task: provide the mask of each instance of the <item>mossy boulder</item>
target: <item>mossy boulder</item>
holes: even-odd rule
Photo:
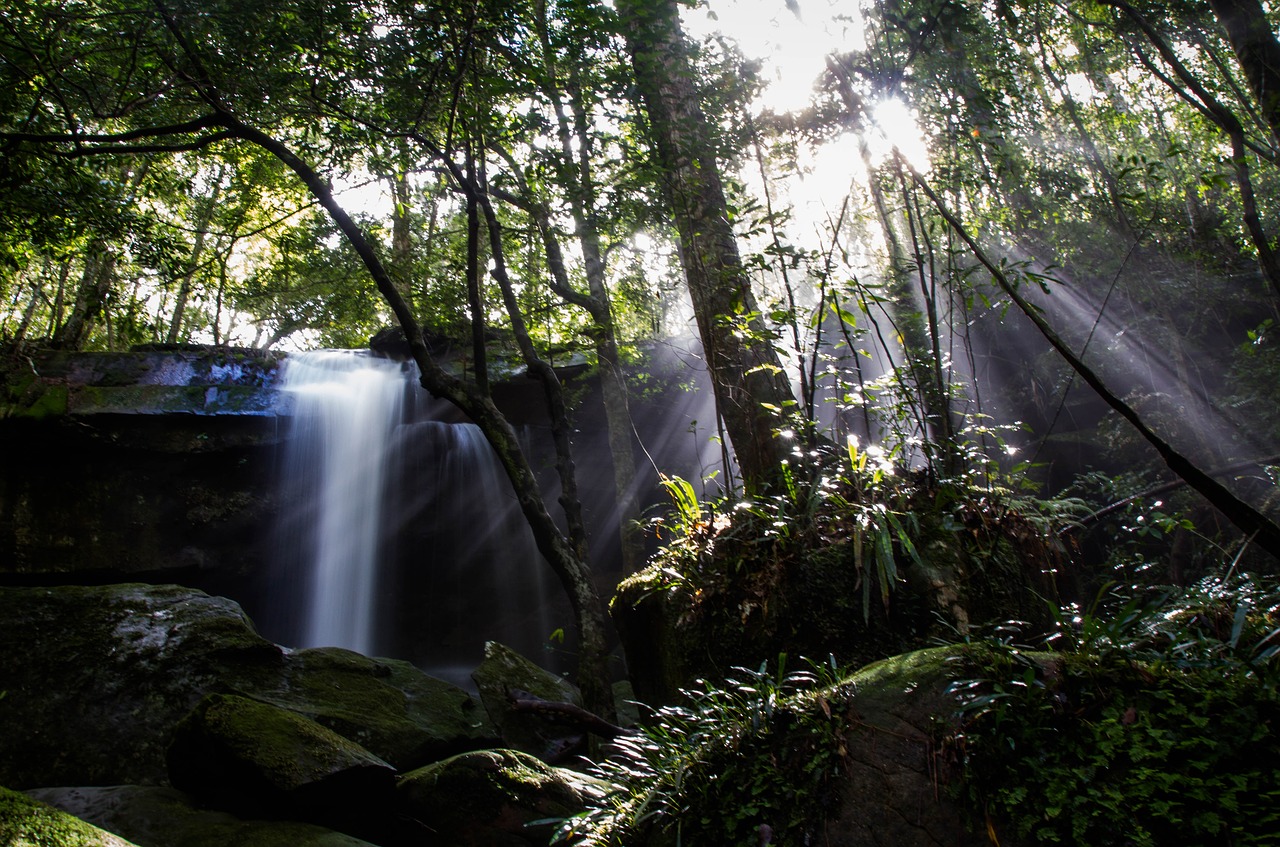
[[[624,753],[614,774],[622,783],[607,808],[632,810],[620,821],[604,815],[588,819],[600,821],[599,841],[650,847],[672,847],[676,844],[753,844],[761,834],[770,835],[774,844],[820,844],[835,847],[978,847],[989,842],[968,829],[969,816],[948,794],[939,740],[958,709],[955,695],[949,692],[959,647],[927,649],[882,660],[831,684],[781,695],[771,674],[721,682],[714,697],[692,698],[688,705],[662,719],[665,729],[645,763],[632,764]]]
[[[409,773],[398,784],[400,814],[418,822],[425,844],[455,847],[521,847],[547,844],[556,820],[581,812],[588,798],[603,796],[604,784],[576,772],[548,766],[536,758],[510,749],[466,753]]]
[[[460,752],[491,747],[498,739],[498,731],[477,699],[459,687],[430,676],[404,661],[367,657],[341,648],[315,648],[288,652],[285,657],[283,674],[275,682],[265,682],[254,690],[253,697],[298,713],[356,742],[400,770],[409,770]]]
[[[12,646],[0,656],[0,685],[7,693],[0,701],[0,725],[23,728],[21,732],[6,732],[0,742],[0,781],[19,789],[55,785],[155,783],[165,779],[164,754],[172,727],[207,693],[249,676],[280,674],[284,657],[279,649],[259,636],[236,603],[175,586],[128,585],[48,588],[0,588],[0,642]]]
[[[957,710],[956,698],[948,689],[955,676],[949,664],[957,659],[962,648],[939,647],[891,657],[872,664],[854,674],[843,688],[852,692],[843,706],[848,719],[844,737],[843,774],[837,785],[833,810],[826,822],[824,843],[833,847],[865,847],[890,843],[899,847],[987,847],[987,835],[970,832],[966,813],[946,796],[946,770],[936,740]]]
[[[0,588],[0,642],[12,646],[0,656],[0,726],[23,728],[0,734],[0,783],[19,789],[64,785],[160,784],[167,780],[166,751],[174,727],[209,693],[238,694],[286,709],[343,735],[399,769],[406,770],[463,750],[491,747],[495,733],[478,704],[465,691],[425,675],[405,663],[369,659],[342,651],[284,651],[259,636],[239,605],[183,587],[136,585],[45,588]]]
[[[525,752],[546,760],[556,760],[574,741],[563,728],[552,725],[541,715],[514,710],[511,701],[529,696],[552,702],[582,706],[581,695],[577,688],[565,679],[541,668],[505,645],[492,641],[486,643],[484,660],[472,674],[484,707],[493,723],[498,728],[504,746]]]
[[[136,847],[132,843],[49,805],[0,786],[0,843],[12,847]]]
[[[317,825],[294,821],[241,819],[225,812],[198,807],[191,797],[173,788],[150,786],[109,786],[98,787],[35,789],[26,794],[104,829],[123,835],[142,847],[322,847],[372,847],[370,842]]]
[[[205,698],[177,726],[168,752],[169,776],[173,785],[215,805],[261,813],[284,812],[322,820],[343,810],[358,810],[363,815],[388,806],[394,784],[394,768],[358,745],[311,720],[275,706],[232,695],[214,694]]]

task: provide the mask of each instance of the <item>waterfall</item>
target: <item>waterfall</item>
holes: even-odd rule
[[[537,661],[545,660],[547,638],[556,627],[570,627],[566,606],[519,510],[511,486],[480,430],[473,424],[440,420],[446,407],[427,400],[416,385],[416,368],[346,350],[291,355],[285,365],[282,388],[293,400],[292,421],[284,449],[279,493],[282,507],[271,580],[272,611],[261,624],[264,634],[290,646],[340,646],[363,653],[407,659],[442,676],[462,676],[482,658],[484,640],[499,640]]]
[[[382,545],[382,508],[391,456],[390,444],[403,415],[405,380],[398,363],[341,352],[320,352],[291,357],[285,366],[283,388],[295,396],[292,435],[289,442],[285,473],[290,505],[298,509],[299,524],[287,537],[302,559],[308,563],[299,644],[303,646],[339,646],[368,654],[375,647],[375,598]]]

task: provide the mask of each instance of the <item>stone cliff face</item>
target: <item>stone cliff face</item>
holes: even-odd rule
[[[66,354],[51,351],[6,359],[0,366],[0,436],[6,446],[0,477],[0,580],[11,582],[57,581],[75,573],[81,581],[108,581],[127,576],[198,574],[202,572],[246,573],[263,558],[261,526],[274,510],[271,474],[273,449],[281,436],[277,415],[285,401],[275,389],[280,358],[251,351],[176,349],[133,353]]]
[[[299,502],[280,485],[294,409],[293,394],[281,389],[284,357],[253,351],[184,347],[107,354],[40,351],[0,358],[0,587],[174,582],[241,602],[269,639],[298,645],[298,608],[307,594],[305,581],[281,562],[287,546],[289,505]],[[519,642],[507,629],[537,637],[539,651],[548,635],[571,618],[554,578],[538,560],[527,560],[538,586],[536,603],[522,587],[514,610],[493,602],[494,586],[524,585],[501,574],[496,555],[476,563],[475,537],[511,538],[494,524],[486,501],[458,495],[446,516],[422,491],[461,492],[463,488],[441,488],[433,465],[453,455],[434,453],[415,440],[420,462],[397,458],[397,484],[423,486],[396,500],[389,521],[394,541],[379,564],[387,578],[377,619],[387,654],[437,667],[439,652],[478,657],[485,638]],[[646,353],[633,411],[639,436],[635,455],[642,474],[634,486],[644,506],[662,501],[655,468],[698,480],[720,452],[707,438],[709,392],[692,390],[696,376],[685,360],[666,361],[656,349]],[[574,443],[579,487],[600,583],[607,591],[620,577],[612,467],[598,385],[582,364],[558,369],[576,398]],[[549,503],[560,493],[541,386],[517,372],[492,385],[495,401],[519,431]],[[431,405],[433,422],[465,423],[458,411],[442,403]],[[505,628],[490,629],[475,622],[486,613]],[[457,533],[457,542],[441,543],[438,533]]]

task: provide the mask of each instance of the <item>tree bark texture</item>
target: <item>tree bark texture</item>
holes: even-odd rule
[[[1237,59],[1271,129],[1276,142],[1280,142],[1280,44],[1267,19],[1260,0],[1211,0],[1210,4],[1219,22],[1225,30]]]
[[[674,0],[619,0],[617,7],[633,63],[637,84],[647,112],[651,134],[664,175],[667,196],[679,234],[681,257],[720,416],[736,456],[744,485],[748,491],[759,489],[778,477],[788,445],[775,434],[783,422],[775,410],[795,406],[794,396],[758,310],[747,273],[743,268],[732,228],[709,123],[701,107]]]

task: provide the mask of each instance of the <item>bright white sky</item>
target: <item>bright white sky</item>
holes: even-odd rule
[[[763,76],[770,83],[759,102],[759,108],[782,112],[799,109],[807,102],[814,82],[824,69],[826,56],[833,52],[847,52],[864,47],[862,19],[855,0],[707,0],[702,6],[685,12],[684,22],[689,35],[698,39],[718,31],[735,40],[748,57],[764,60]]]
[[[815,83],[825,70],[827,55],[865,49],[864,26],[857,0],[705,0],[695,9],[684,11],[683,20],[688,35],[696,41],[718,32],[735,41],[747,57],[762,60],[761,76],[769,85],[753,106],[757,111],[796,112],[808,106]],[[873,162],[884,161],[896,145],[910,163],[923,170],[928,170],[928,154],[912,110],[900,100],[891,99],[872,104],[871,117],[874,123],[862,140],[848,134],[817,147],[801,144],[796,151],[798,174],[773,188],[774,201],[790,205],[797,227],[788,234],[796,245],[814,247],[830,236],[818,233],[839,216],[839,210],[849,193],[862,194],[855,184],[867,181],[860,146],[865,139]],[[759,175],[751,167],[741,176],[758,196],[762,190]]]

